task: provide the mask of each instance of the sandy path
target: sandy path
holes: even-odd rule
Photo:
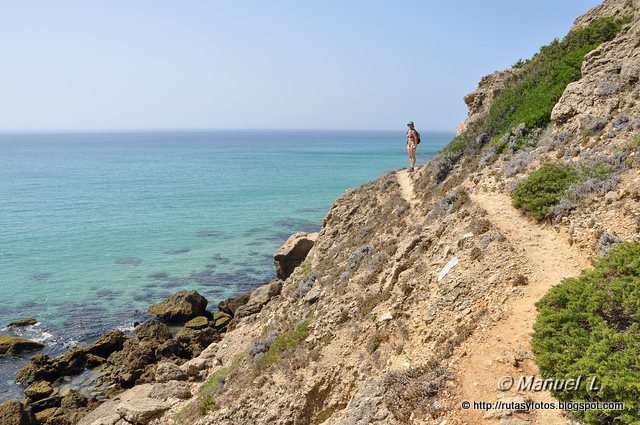
[[[535,303],[553,286],[566,277],[578,275],[582,269],[590,267],[590,263],[583,254],[569,245],[566,236],[551,229],[543,229],[513,208],[509,197],[500,193],[473,193],[471,200],[483,207],[488,213],[487,218],[496,225],[527,260],[529,284],[525,288],[523,296],[513,300],[506,315],[493,327],[476,334],[459,348],[459,353],[466,353],[455,367],[461,387],[458,407],[463,400],[474,401],[494,401],[499,397],[509,397],[515,395],[515,391],[501,392],[497,388],[500,378],[509,375],[517,379],[524,375],[540,375],[532,360],[524,360],[517,368],[507,362],[497,361],[517,349],[531,350],[530,336],[536,315]],[[540,410],[529,414],[518,414],[522,419],[541,424],[566,424],[560,412],[548,410]],[[496,423],[496,419],[486,419],[482,410],[460,410],[460,421],[448,423]],[[553,401],[551,394],[528,392],[528,396],[534,401]]]
[[[418,201],[415,196],[415,193],[413,187],[413,183],[407,169],[402,169],[396,173],[397,180],[399,184],[402,197],[409,203],[411,207],[415,207],[417,205]]]

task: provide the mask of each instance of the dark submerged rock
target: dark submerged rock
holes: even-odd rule
[[[36,318],[32,317],[27,317],[29,318],[20,319],[13,321],[7,325],[9,326],[7,327],[21,327],[30,326],[35,324],[38,322]]]

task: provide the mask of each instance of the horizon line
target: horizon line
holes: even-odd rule
[[[242,131],[258,132],[263,131],[271,131],[275,132],[280,131],[327,131],[364,132],[403,131],[405,127],[398,127],[398,129],[392,128],[361,129],[357,128],[156,128],[116,129],[54,129],[32,130],[0,130],[0,135],[23,134],[87,134],[110,133],[136,133],[191,132]],[[422,130],[423,132],[455,134],[455,130],[447,130],[438,129],[434,130]]]

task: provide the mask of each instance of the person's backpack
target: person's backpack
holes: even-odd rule
[[[414,130],[416,134],[416,145],[419,144],[420,144],[421,138],[420,133],[416,130],[414,128]],[[407,133],[408,135],[408,132]]]

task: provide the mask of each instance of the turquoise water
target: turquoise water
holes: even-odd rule
[[[56,353],[77,342],[88,341],[110,328],[131,326],[134,320],[144,319],[146,307],[181,289],[196,289],[208,298],[211,305],[240,291],[253,288],[275,275],[271,255],[293,231],[316,231],[330,204],[346,189],[366,182],[386,171],[407,166],[403,132],[255,131],[219,131],[211,132],[68,134],[0,134],[0,328],[12,319],[33,315],[42,323],[23,332],[48,344],[48,352]],[[424,133],[418,152],[418,163],[424,162],[454,136],[446,133]],[[0,391],[12,379],[11,374],[21,360],[3,361]]]

